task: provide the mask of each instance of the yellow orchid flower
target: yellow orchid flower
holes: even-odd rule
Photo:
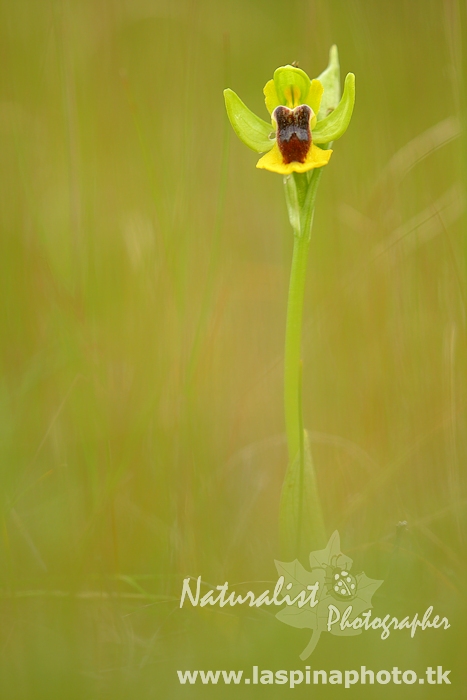
[[[311,80],[303,70],[291,65],[280,67],[274,73],[274,77],[264,86],[265,104],[270,114],[273,131],[271,135],[271,126],[251,112],[230,88],[224,91],[227,112],[233,128],[243,142],[258,153],[265,153],[255,167],[286,175],[305,172],[324,166],[329,162],[332,152],[326,145],[343,135],[347,128],[352,115],[355,97],[355,77],[351,72],[346,77],[344,93],[340,102],[339,69],[337,49],[332,47],[329,67],[316,79]]]

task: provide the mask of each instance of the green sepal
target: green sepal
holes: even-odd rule
[[[322,120],[328,116],[330,112],[336,109],[340,101],[341,97],[340,70],[338,51],[337,46],[333,45],[330,50],[328,67],[317,77],[323,86],[324,92],[319,111],[317,115],[318,121]]]
[[[280,105],[288,105],[291,109],[292,105],[288,103],[293,95],[293,88],[298,88],[299,92],[299,100],[298,104],[303,104],[307,98],[311,82],[307,74],[303,70],[290,65],[277,68],[274,73],[274,83]]]
[[[325,118],[317,123],[313,130],[313,141],[317,144],[327,144],[341,137],[347,129],[351,119],[353,111],[355,99],[355,74],[349,73],[346,77],[343,96],[336,108]]]
[[[235,132],[241,141],[251,149],[258,153],[263,153],[269,151],[274,144],[274,139],[270,139],[269,135],[272,131],[272,126],[258,117],[250,110],[246,106],[234,91],[227,89],[224,92],[225,103],[228,116],[231,124]]]

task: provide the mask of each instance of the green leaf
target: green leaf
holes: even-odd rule
[[[355,74],[349,73],[346,78],[345,82],[344,93],[341,100],[335,110],[329,114],[326,118],[316,124],[312,135],[314,143],[319,144],[326,144],[339,138],[345,133],[352,117],[355,99]]]
[[[333,45],[330,50],[328,67],[318,76],[318,80],[323,84],[324,92],[319,111],[317,117],[318,121],[323,119],[338,106],[341,97],[340,74],[339,58],[337,46]]]
[[[301,236],[301,213],[305,203],[310,179],[309,173],[293,173],[285,177],[284,176],[285,195],[289,219],[291,225],[296,236]]]
[[[228,116],[231,124],[235,132],[242,142],[257,153],[263,153],[269,151],[274,144],[274,139],[270,139],[269,135],[272,131],[272,126],[251,112],[233,90],[227,88],[224,92],[225,103]]]
[[[318,544],[326,540],[321,506],[307,433],[304,430],[303,453],[301,449],[293,461],[289,464],[282,489],[279,519],[281,543],[281,547],[285,557],[306,560],[311,549]]]
[[[296,179],[293,177],[294,173],[285,177],[284,178],[285,195],[289,221],[296,236],[300,236],[300,209],[299,194]]]
[[[308,183],[306,193],[300,212],[300,234],[310,238],[311,234],[314,211],[317,192],[320,180],[322,176],[324,168],[317,168],[312,171],[308,178]]]

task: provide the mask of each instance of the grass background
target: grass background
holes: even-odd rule
[[[324,635],[309,662],[315,668],[411,668],[421,673],[429,665],[452,668],[452,686],[432,692],[450,698],[467,697],[463,657],[466,617],[466,289],[465,285],[466,181],[466,3],[454,0],[315,0],[299,1],[127,0],[1,1],[0,6],[0,296],[1,300],[0,465],[0,696],[6,700],[285,697],[291,690],[281,687],[180,687],[174,669],[296,668],[310,633],[282,626],[268,610],[178,610],[182,578],[201,575],[209,584],[261,591],[276,577],[278,503],[286,459],[282,398],[282,367],[287,287],[292,247],[280,176],[255,170],[256,157],[237,141],[226,121],[221,90],[230,85],[254,111],[266,118],[261,89],[277,66],[296,60],[313,77],[326,66],[329,46],[338,43],[343,74],[352,70],[357,76],[357,101],[351,128],[336,146],[319,191],[306,292],[304,348],[304,409],[329,533],[339,528],[343,550],[355,559],[354,570],[386,581],[374,598],[377,614],[412,615],[431,605],[453,625],[445,632],[394,633],[385,642],[373,631],[351,640]],[[349,697],[393,698],[393,686],[369,686],[346,692]],[[399,697],[426,698],[431,687],[399,686]],[[326,686],[319,697],[340,697],[343,687]],[[302,687],[294,695],[306,697],[314,689]]]

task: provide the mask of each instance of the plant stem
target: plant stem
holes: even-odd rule
[[[286,329],[284,383],[285,416],[289,457],[290,462],[296,457],[300,447],[300,416],[301,412],[300,399],[300,373],[302,324],[302,318],[306,271],[309,243],[308,236],[295,236],[289,288]]]
[[[307,261],[310,242],[316,193],[321,175],[321,168],[314,171],[307,186],[304,200],[299,206],[300,231],[294,231],[294,245],[289,287],[286,328],[284,374],[284,393],[285,415],[289,459],[291,463],[300,450],[302,425],[301,386],[301,370],[300,372],[303,308]]]

